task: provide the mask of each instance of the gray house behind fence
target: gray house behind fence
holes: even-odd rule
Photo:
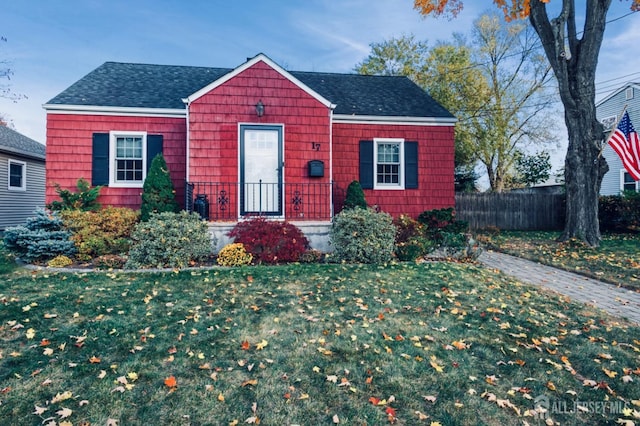
[[[596,110],[597,118],[604,124],[606,134],[607,137],[622,115],[625,105],[631,121],[635,127],[636,131],[640,130],[640,82],[632,82],[624,85],[600,101],[596,105]],[[603,151],[603,155],[609,166],[609,170],[603,178],[600,193],[600,195],[617,195],[626,190],[640,191],[640,182],[635,182],[626,171],[620,159],[616,153],[608,144]]]
[[[21,134],[5,126],[0,126],[0,230],[23,224],[26,218],[32,216],[37,207],[45,207],[45,146],[40,143]]]

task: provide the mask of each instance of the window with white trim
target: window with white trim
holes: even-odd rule
[[[634,91],[633,87],[630,87],[625,90],[625,100],[630,100],[634,98]]]
[[[634,181],[634,180],[631,176],[625,169],[621,169],[621,191],[637,191],[639,190],[638,186],[638,182]]]
[[[109,168],[110,182],[110,186],[131,187],[142,187],[146,174],[147,167],[146,162],[146,142],[147,136],[146,132],[110,132],[110,164],[113,165]]]
[[[379,139],[374,139],[374,189],[404,189],[404,169],[403,165],[404,153],[404,139],[391,139],[381,138]]]
[[[8,190],[13,191],[26,191],[26,162],[10,159],[8,161]]]

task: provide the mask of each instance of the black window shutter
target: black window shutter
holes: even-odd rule
[[[92,186],[108,185],[109,181],[109,133],[94,133],[92,143]]]
[[[151,165],[152,160],[154,159],[156,155],[163,153],[163,135],[147,135],[147,163],[146,165],[147,173]]]
[[[404,145],[405,179],[405,189],[414,189],[418,188],[418,142],[405,142]]]
[[[373,189],[374,185],[374,157],[373,141],[366,141],[360,141],[359,152],[359,180],[360,184],[363,189]]]

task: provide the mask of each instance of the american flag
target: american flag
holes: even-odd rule
[[[615,130],[607,142],[619,156],[626,170],[635,181],[640,181],[640,141],[637,133],[632,124],[627,111],[626,110]]]

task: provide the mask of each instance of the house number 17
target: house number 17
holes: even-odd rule
[[[320,149],[320,143],[314,142],[311,143],[312,149],[312,150],[319,151]]]

